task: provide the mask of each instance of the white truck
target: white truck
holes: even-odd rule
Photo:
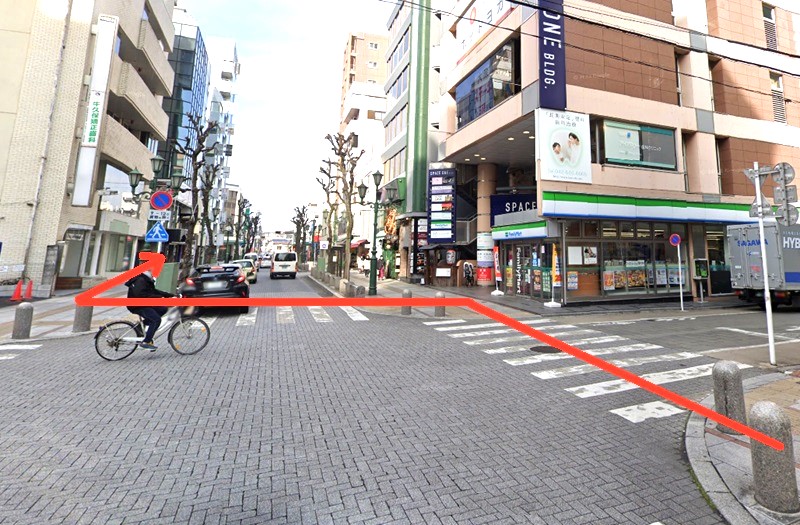
[[[800,226],[796,225],[787,227],[776,223],[765,223],[764,228],[764,237],[771,304],[773,309],[781,305],[800,304],[800,230]],[[732,288],[741,300],[752,302],[764,308],[764,276],[761,252],[761,243],[757,224],[728,226],[727,231]]]

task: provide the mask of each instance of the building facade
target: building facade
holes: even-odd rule
[[[49,296],[55,287],[80,287],[133,266],[137,241],[144,236],[148,206],[134,201],[126,174],[135,168],[143,172],[146,179],[152,179],[151,160],[156,151],[156,141],[166,139],[168,118],[161,106],[162,97],[171,94],[174,74],[165,54],[173,47],[172,0],[134,0],[123,4],[108,0],[76,2],[39,0],[0,7],[0,33],[5,43],[1,58],[5,80],[0,85],[0,241],[0,282],[11,287],[21,279],[31,280],[35,296]]]
[[[536,8],[509,2],[460,2],[443,17],[444,27],[455,38],[445,40],[440,127],[448,133],[440,159],[457,167],[459,195],[475,194],[477,239],[469,248],[443,243],[439,252],[454,250],[463,261],[477,266],[478,284],[499,286],[505,293],[566,302],[571,298],[675,294],[723,294],[731,292],[726,225],[755,221],[749,213],[756,189],[742,172],[757,162],[764,167],[786,162],[798,166],[800,151],[800,109],[795,102],[800,86],[797,27],[800,19],[787,2],[733,1],[549,1]],[[709,269],[707,277],[694,274],[695,263],[705,263]],[[495,246],[500,264],[499,282],[492,267]],[[772,198],[774,183],[767,181],[761,191]],[[682,239],[677,249],[669,242],[674,233]]]

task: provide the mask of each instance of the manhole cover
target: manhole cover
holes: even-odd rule
[[[551,346],[545,345],[540,345],[538,346],[534,346],[530,348],[531,351],[539,353],[558,353],[561,351]]]

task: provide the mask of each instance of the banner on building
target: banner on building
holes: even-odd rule
[[[537,158],[540,162],[540,180],[571,182],[592,184],[589,116],[583,113],[565,112],[540,108],[536,110]]]
[[[539,95],[541,107],[564,111],[567,107],[566,94],[566,71],[563,6],[563,0],[539,0],[538,20],[539,52]]]
[[[100,14],[98,18],[94,52],[92,62],[88,104],[81,145],[78,154],[72,199],[72,206],[88,206],[92,204],[93,181],[96,162],[98,142],[103,118],[105,111],[105,101],[111,67],[111,62],[117,35],[118,17]]]
[[[495,26],[501,22],[515,6],[512,2],[505,0],[475,0],[468,9],[464,16],[459,19],[456,25],[456,37],[461,56],[459,63],[470,50],[476,44]]]

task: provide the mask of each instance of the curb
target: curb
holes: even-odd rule
[[[684,439],[686,454],[692,471],[701,490],[727,522],[736,525],[756,525],[760,523],[748,508],[739,501],[722,478],[709,455],[705,435],[706,426],[708,419],[693,411],[687,420]],[[785,374],[779,373],[772,373],[748,379],[743,382],[745,392],[785,378]],[[699,402],[704,406],[713,409],[714,405],[714,397],[712,393]]]

